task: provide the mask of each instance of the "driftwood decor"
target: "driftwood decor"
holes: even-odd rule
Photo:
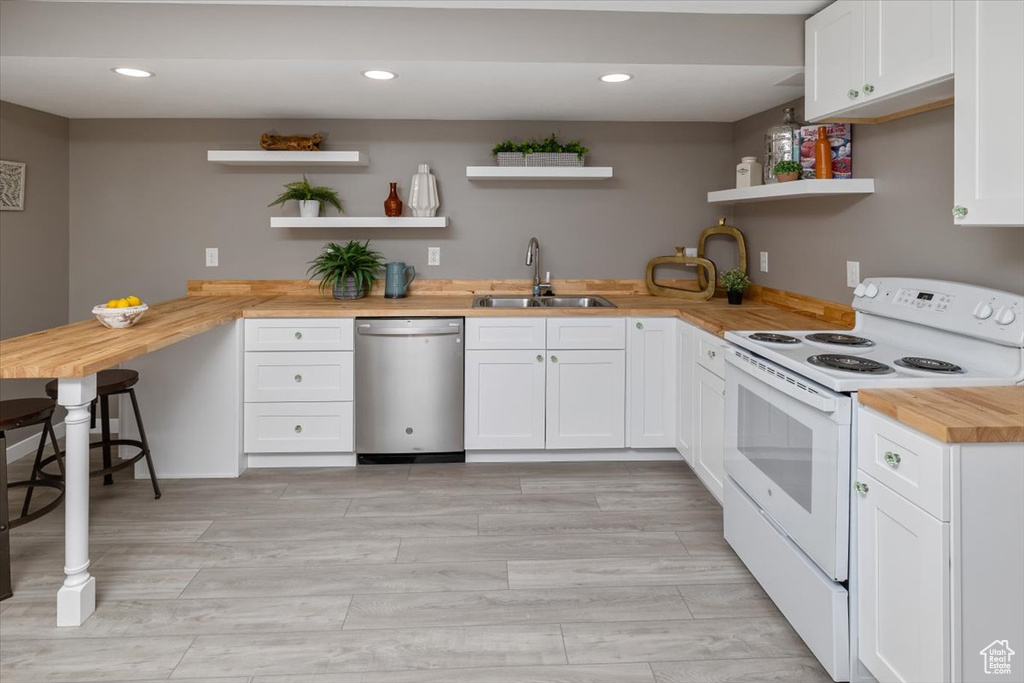
[[[268,133],[264,133],[260,139],[261,148],[265,150],[284,151],[320,151],[320,147],[323,141],[323,137],[320,133],[316,133],[311,136],[281,136]]]
[[[19,211],[24,210],[25,186],[25,174],[26,164],[21,162],[5,161],[0,161],[0,210],[8,210]]]
[[[648,262],[645,279],[648,291],[655,296],[669,297],[693,300],[706,300],[712,297],[715,291],[716,273],[716,268],[713,262],[704,258],[685,256],[684,247],[677,247],[675,255],[657,257]],[[654,279],[654,274],[656,266],[669,264],[676,265],[696,265],[701,289],[696,290],[657,284]]]
[[[726,225],[724,216],[716,226],[709,227],[702,232],[699,238],[697,253],[699,258],[705,258],[707,239],[714,235],[725,235],[733,238],[737,241],[738,259],[738,266],[745,274],[749,275],[746,244],[742,232],[733,226]],[[708,284],[704,277],[704,273],[698,269],[698,281],[702,289]],[[714,284],[710,289],[714,290]]]

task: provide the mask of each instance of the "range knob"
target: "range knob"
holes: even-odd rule
[[[864,295],[869,298],[875,298],[879,292],[879,288],[873,283],[869,283],[865,289]]]
[[[982,320],[989,318],[993,312],[993,308],[986,302],[979,302],[974,309],[973,314],[977,319]]]
[[[1014,321],[1016,317],[1016,315],[1013,310],[1008,307],[1001,307],[995,314],[994,321],[1000,325],[1008,325]]]
[[[854,293],[855,297],[863,297],[866,289],[866,287],[862,282],[855,287]]]

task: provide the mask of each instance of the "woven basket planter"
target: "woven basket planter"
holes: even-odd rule
[[[523,154],[516,152],[503,152],[496,155],[498,167],[584,167],[586,158],[573,153],[539,153]]]

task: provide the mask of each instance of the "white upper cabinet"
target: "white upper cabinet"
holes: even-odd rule
[[[953,220],[956,225],[1024,227],[1024,78],[1021,73],[1024,62],[1024,3],[1019,0],[962,0],[956,3],[955,95],[954,116],[954,195]]]
[[[627,336],[629,367],[628,405],[629,409],[629,445],[633,448],[675,448],[676,396],[676,320],[672,318],[629,318]]]
[[[805,115],[810,121],[847,108],[857,103],[864,80],[864,2],[857,0],[839,0],[807,20],[805,26]]]
[[[952,97],[953,53],[953,0],[839,0],[807,20],[805,27],[805,116],[812,121],[835,118],[872,120]]]

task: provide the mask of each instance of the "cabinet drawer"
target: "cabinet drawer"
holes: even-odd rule
[[[311,318],[307,319],[245,319],[245,351],[349,351],[353,349],[353,318],[330,319]]]
[[[725,343],[722,339],[702,331],[696,331],[696,341],[694,345],[695,361],[720,378],[724,378],[725,370],[725,358],[722,349]]]
[[[550,318],[547,322],[547,333],[546,348],[550,350],[561,349],[589,350],[596,349],[625,349],[625,319],[610,317],[590,317],[586,318]]]
[[[304,453],[353,452],[353,404],[349,402],[317,402],[313,403],[247,403],[244,409],[244,449],[246,453]]]
[[[530,318],[517,317],[513,318],[467,318],[465,324],[466,350],[498,350],[545,349],[546,320],[542,318]]]
[[[313,401],[349,401],[353,399],[353,352],[246,352],[244,364],[244,397],[246,402]]]
[[[896,423],[869,409],[861,408],[858,414],[858,467],[889,488],[942,521],[949,521],[949,466],[950,448],[900,424]]]

